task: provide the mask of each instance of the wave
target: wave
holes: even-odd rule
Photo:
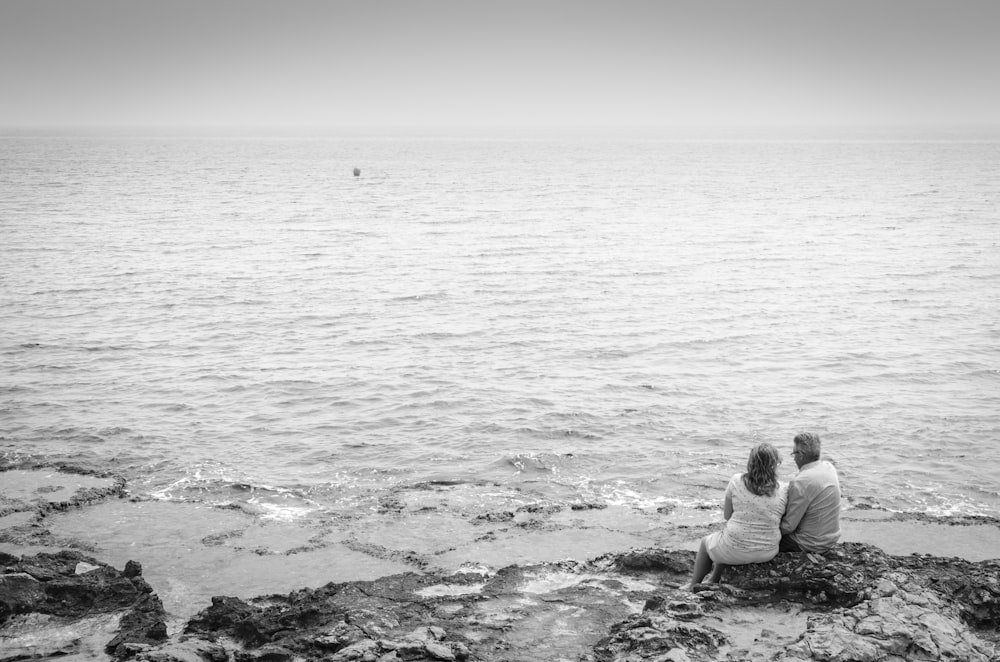
[[[449,295],[447,291],[434,291],[434,292],[411,294],[394,296],[388,298],[388,301],[397,302],[420,301],[435,301],[447,299]]]
[[[538,454],[524,453],[505,457],[497,460],[492,467],[502,469],[512,469],[517,473],[523,475],[546,475],[557,473],[561,467],[570,466],[573,454],[560,455],[547,453]]]
[[[265,520],[293,521],[307,517],[322,509],[321,505],[309,497],[304,490],[251,482],[244,480],[234,480],[228,475],[229,471],[219,466],[195,466],[188,469],[185,475],[162,487],[150,491],[145,495],[151,499],[161,501],[201,503],[216,507],[235,508]]]

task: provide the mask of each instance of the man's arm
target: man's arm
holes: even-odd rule
[[[786,509],[780,524],[780,530],[782,534],[789,534],[795,531],[806,511],[809,504],[799,485],[796,481],[792,481],[789,485]]]

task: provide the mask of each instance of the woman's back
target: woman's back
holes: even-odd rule
[[[727,487],[727,495],[731,500],[733,512],[725,527],[722,544],[739,551],[750,552],[776,551],[781,537],[779,525],[787,502],[787,483],[779,483],[772,496],[757,495],[750,491],[742,479],[742,474],[735,474]]]
[[[781,538],[780,524],[787,503],[788,485],[777,481],[777,469],[781,462],[780,454],[771,444],[761,443],[754,447],[749,454],[746,474],[735,474],[728,483],[725,494],[725,507],[726,523],[723,529],[703,537],[695,561],[690,587],[700,583],[714,564],[711,581],[720,581],[722,569],[727,565],[738,565],[770,561],[778,552]],[[768,494],[756,494],[754,490],[768,492]],[[755,488],[750,489],[748,483]]]

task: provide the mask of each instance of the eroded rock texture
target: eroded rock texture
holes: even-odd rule
[[[427,660],[577,660],[599,662],[734,660],[799,660],[895,662],[906,660],[999,660],[996,647],[1000,597],[1000,561],[971,562],[922,556],[892,557],[869,545],[845,544],[826,554],[783,554],[770,563],[729,568],[722,584],[697,586],[692,593],[679,588],[691,570],[692,552],[654,549],[606,555],[584,563],[571,561],[525,567],[511,566],[498,572],[410,573],[370,581],[340,583],[246,600],[220,596],[168,638],[158,601],[132,564],[121,572],[75,553],[1,559],[6,570],[0,585],[0,608],[5,622],[32,612],[67,618],[92,616],[95,611],[121,612],[117,632],[105,647],[109,655],[149,662],[353,661],[380,662]]]
[[[770,563],[728,568],[723,584],[696,586],[697,605],[660,598],[649,601],[644,612],[615,625],[609,635],[594,648],[601,661],[750,659],[850,661],[955,660],[996,661],[997,619],[1000,614],[1000,563],[993,561],[979,563],[929,557],[892,557],[871,546],[848,542],[825,554],[804,553],[782,554]],[[807,618],[804,631],[790,644],[780,648],[768,644],[766,629],[751,648],[735,645],[724,626],[703,627],[707,614],[757,609],[767,606],[804,607]]]
[[[0,553],[0,565],[3,569],[0,582],[0,660],[39,655],[57,655],[72,652],[73,642],[87,636],[80,628],[70,631],[69,642],[51,641],[52,647],[47,646],[43,635],[38,643],[19,643],[27,639],[6,636],[6,631],[15,629],[13,621],[33,616],[40,629],[66,630],[65,625],[87,619],[102,628],[106,620],[93,618],[100,615],[114,615],[118,620],[118,634],[106,645],[107,652],[117,656],[126,656],[132,645],[144,646],[162,642],[168,637],[162,604],[142,575],[141,567],[132,561],[121,571],[76,551],[62,551],[57,553],[20,557]]]

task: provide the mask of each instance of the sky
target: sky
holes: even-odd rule
[[[513,0],[325,0],[0,0],[0,127],[192,127],[342,129],[377,127],[453,128],[545,126],[571,128],[616,127],[892,125],[1000,125],[1000,3],[996,0],[675,1]]]

